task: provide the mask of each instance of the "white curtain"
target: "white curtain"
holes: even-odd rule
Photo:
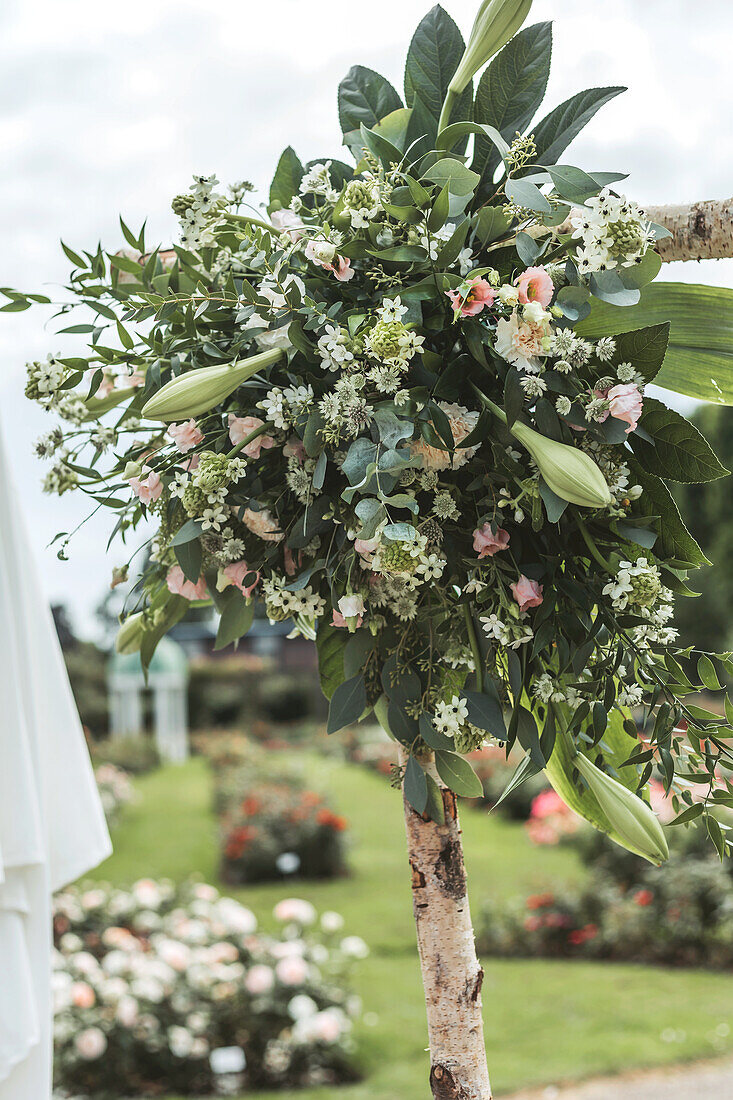
[[[110,854],[111,846],[83,735],[49,608],[35,567],[31,546],[15,494],[3,442],[0,436],[0,1100],[48,1100],[51,1092],[52,1013],[50,981],[51,961],[51,894],[91,869]]]

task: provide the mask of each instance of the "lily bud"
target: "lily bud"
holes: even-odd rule
[[[657,817],[646,803],[630,790],[598,768],[585,756],[578,754],[572,761],[586,782],[613,830],[613,838],[629,850],[656,865],[660,864],[669,858],[669,851],[663,829]]]
[[[590,456],[580,449],[548,438],[523,424],[516,422],[510,429],[511,434],[529,451],[548,487],[560,498],[576,505],[589,508],[600,508],[612,504],[613,498],[602,472]]]
[[[483,0],[477,15],[463,55],[449,86],[449,90],[456,95],[460,95],[473,77],[512,37],[523,24],[530,10],[532,0]]]
[[[122,476],[123,480],[128,481],[134,477],[138,477],[142,472],[142,466],[140,462],[128,461],[125,466]]]
[[[170,380],[142,408],[143,417],[168,423],[194,418],[208,411],[220,403],[252,375],[283,358],[285,353],[282,349],[272,349],[258,354],[238,363],[218,365],[192,370]]]
[[[143,618],[143,613],[139,612],[128,617],[119,629],[115,641],[115,650],[122,655],[128,655],[140,651],[144,635]]]

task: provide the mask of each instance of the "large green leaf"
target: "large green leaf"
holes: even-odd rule
[[[440,5],[435,5],[418,25],[409,47],[405,70],[405,99],[407,106],[413,108],[408,134],[409,141],[425,136],[428,141],[419,148],[421,153],[435,146],[439,119],[450,81],[456,70],[464,51],[463,38],[456,24]],[[469,84],[459,99],[449,121],[470,119],[473,87]]]
[[[588,89],[571,97],[556,108],[533,128],[538,163],[547,164],[557,163],[559,157],[595,114],[601,106],[627,89],[620,86]]]
[[[474,108],[474,120],[495,127],[509,144],[517,131],[524,133],[539,107],[545,94],[550,68],[552,41],[551,22],[542,22],[526,28],[518,33],[499,53],[484,72],[478,84]],[[477,135],[472,168],[483,177],[483,187],[489,187],[500,158],[495,145],[483,137]]]
[[[327,733],[332,734],[349,725],[358,721],[366,707],[366,696],[364,676],[360,673],[340,683],[331,697],[327,725]]]
[[[728,405],[733,404],[733,290],[686,283],[661,282],[649,285],[642,290],[640,302],[634,306],[621,308],[594,300],[591,315],[576,327],[582,335],[595,338],[624,330],[671,321],[669,346],[663,366],[655,379],[656,384],[676,392],[702,400]]]
[[[645,397],[641,426],[655,440],[651,444],[641,436],[634,436],[632,442],[633,451],[641,458],[643,466],[651,473],[675,481],[689,483],[700,483],[714,480],[729,473],[718,460],[707,441],[695,426],[674,410],[668,408],[661,402]]]
[[[344,135],[359,128],[362,123],[370,130],[384,117],[402,106],[401,98],[389,81],[378,73],[364,66],[357,65],[352,67],[340,84],[338,90],[338,108],[340,124]]]
[[[316,640],[321,688],[327,699],[331,699],[336,689],[344,680],[344,657],[345,637],[343,629],[336,629],[328,623],[327,616],[323,616],[319,621]]]
[[[281,155],[270,187],[269,204],[269,209],[287,207],[293,197],[298,191],[299,185],[304,173],[302,164],[292,147],[288,146]]]
[[[647,511],[659,516],[658,533],[656,552],[661,556],[689,564],[694,567],[711,564],[696,541],[685,526],[675,501],[663,481],[658,477],[648,472],[640,462],[629,460],[633,482],[641,485],[643,490],[642,500]]]

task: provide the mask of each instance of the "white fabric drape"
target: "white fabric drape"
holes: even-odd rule
[[[15,494],[3,442],[0,435],[0,1100],[48,1100],[51,1093],[52,1011],[51,1000],[51,894],[98,864],[111,853],[111,846],[82,731],[50,612],[34,564],[31,546]]]

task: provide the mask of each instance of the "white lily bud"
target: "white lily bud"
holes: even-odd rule
[[[473,77],[513,36],[523,24],[530,10],[532,0],[483,0],[477,15],[463,55],[449,86],[450,91],[459,96]]]
[[[516,421],[509,431],[529,451],[548,487],[560,498],[581,507],[600,508],[612,504],[613,498],[602,472],[590,456],[578,448],[551,439]]]
[[[124,655],[132,654],[140,650],[144,636],[143,613],[139,612],[128,617],[118,631],[115,641],[115,648],[118,653]]]
[[[249,377],[283,358],[285,353],[280,349],[271,349],[239,362],[211,366],[190,371],[170,380],[143,406],[142,415],[146,418],[170,423],[196,417],[218,405]]]
[[[587,757],[580,754],[572,760],[586,782],[613,830],[613,838],[629,850],[658,866],[669,858],[669,850],[663,829],[657,817],[646,803],[630,790],[594,765]]]

